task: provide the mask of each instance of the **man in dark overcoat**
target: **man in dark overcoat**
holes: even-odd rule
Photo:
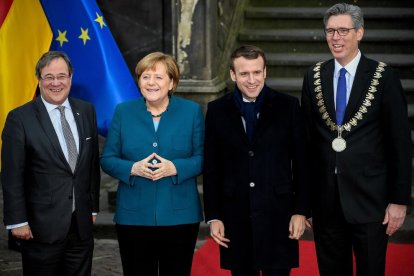
[[[264,52],[257,47],[246,45],[235,50],[231,56],[230,75],[236,85],[233,92],[209,103],[206,118],[204,165],[203,173],[205,214],[206,220],[210,225],[211,236],[220,246],[221,267],[232,271],[232,275],[259,275],[260,271],[265,275],[289,275],[291,268],[298,266],[298,241],[305,229],[306,217],[309,212],[309,193],[308,176],[306,160],[306,147],[304,141],[304,127],[298,99],[274,91],[265,85],[266,71],[266,60]]]

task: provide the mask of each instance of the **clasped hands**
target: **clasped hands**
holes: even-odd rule
[[[140,161],[134,163],[131,169],[131,175],[135,176],[139,176],[155,181],[160,179],[164,177],[172,176],[178,174],[175,165],[171,161],[163,158],[154,152],[147,157]],[[154,159],[156,159],[160,162],[154,163],[150,162]]]

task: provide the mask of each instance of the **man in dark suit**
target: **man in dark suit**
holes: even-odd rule
[[[304,128],[298,99],[272,90],[265,85],[266,69],[266,60],[264,52],[257,47],[246,45],[235,50],[231,56],[230,75],[236,85],[234,91],[208,104],[206,119],[204,165],[204,201],[206,221],[210,224],[211,237],[220,245],[221,268],[232,270],[232,275],[260,275],[260,271],[265,275],[289,275],[291,267],[298,267],[298,240],[303,234],[310,203],[304,136]]]
[[[403,89],[397,73],[385,64],[370,59],[361,54],[358,47],[364,33],[363,14],[359,7],[346,4],[337,4],[327,10],[324,17],[326,39],[334,59],[319,63],[309,69],[304,78],[302,96],[302,106],[306,114],[312,160],[313,210],[313,223],[319,269],[321,275],[353,275],[353,252],[356,259],[357,275],[385,275],[385,260],[388,237],[400,228],[406,215],[406,206],[410,203],[412,147],[408,122],[407,107]]]
[[[36,75],[39,81],[40,97],[13,110],[8,114],[2,134],[2,166],[1,181],[3,186],[4,206],[4,224],[20,242],[24,275],[90,275],[93,250],[93,226],[99,206],[99,190],[100,178],[98,138],[95,111],[91,104],[68,97],[72,79],[72,66],[65,53],[52,51],[44,54],[36,65]]]

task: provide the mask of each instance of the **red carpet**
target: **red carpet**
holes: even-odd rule
[[[218,247],[212,239],[208,238],[205,244],[195,253],[193,263],[191,276],[231,276],[228,271],[220,269],[219,264],[219,251]],[[414,244],[390,244],[388,245],[386,275],[389,276],[410,276],[414,275]],[[300,268],[291,270],[291,276],[314,276],[319,275],[317,267],[314,244],[312,241],[300,241]]]

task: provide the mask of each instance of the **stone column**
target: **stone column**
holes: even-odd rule
[[[173,37],[173,45],[172,50],[180,67],[181,75],[181,79],[177,90],[177,94],[197,101],[205,107],[206,103],[225,91],[226,83],[218,78],[218,64],[217,29],[217,0],[175,0],[172,8],[173,16],[173,22],[177,23],[175,37]]]

